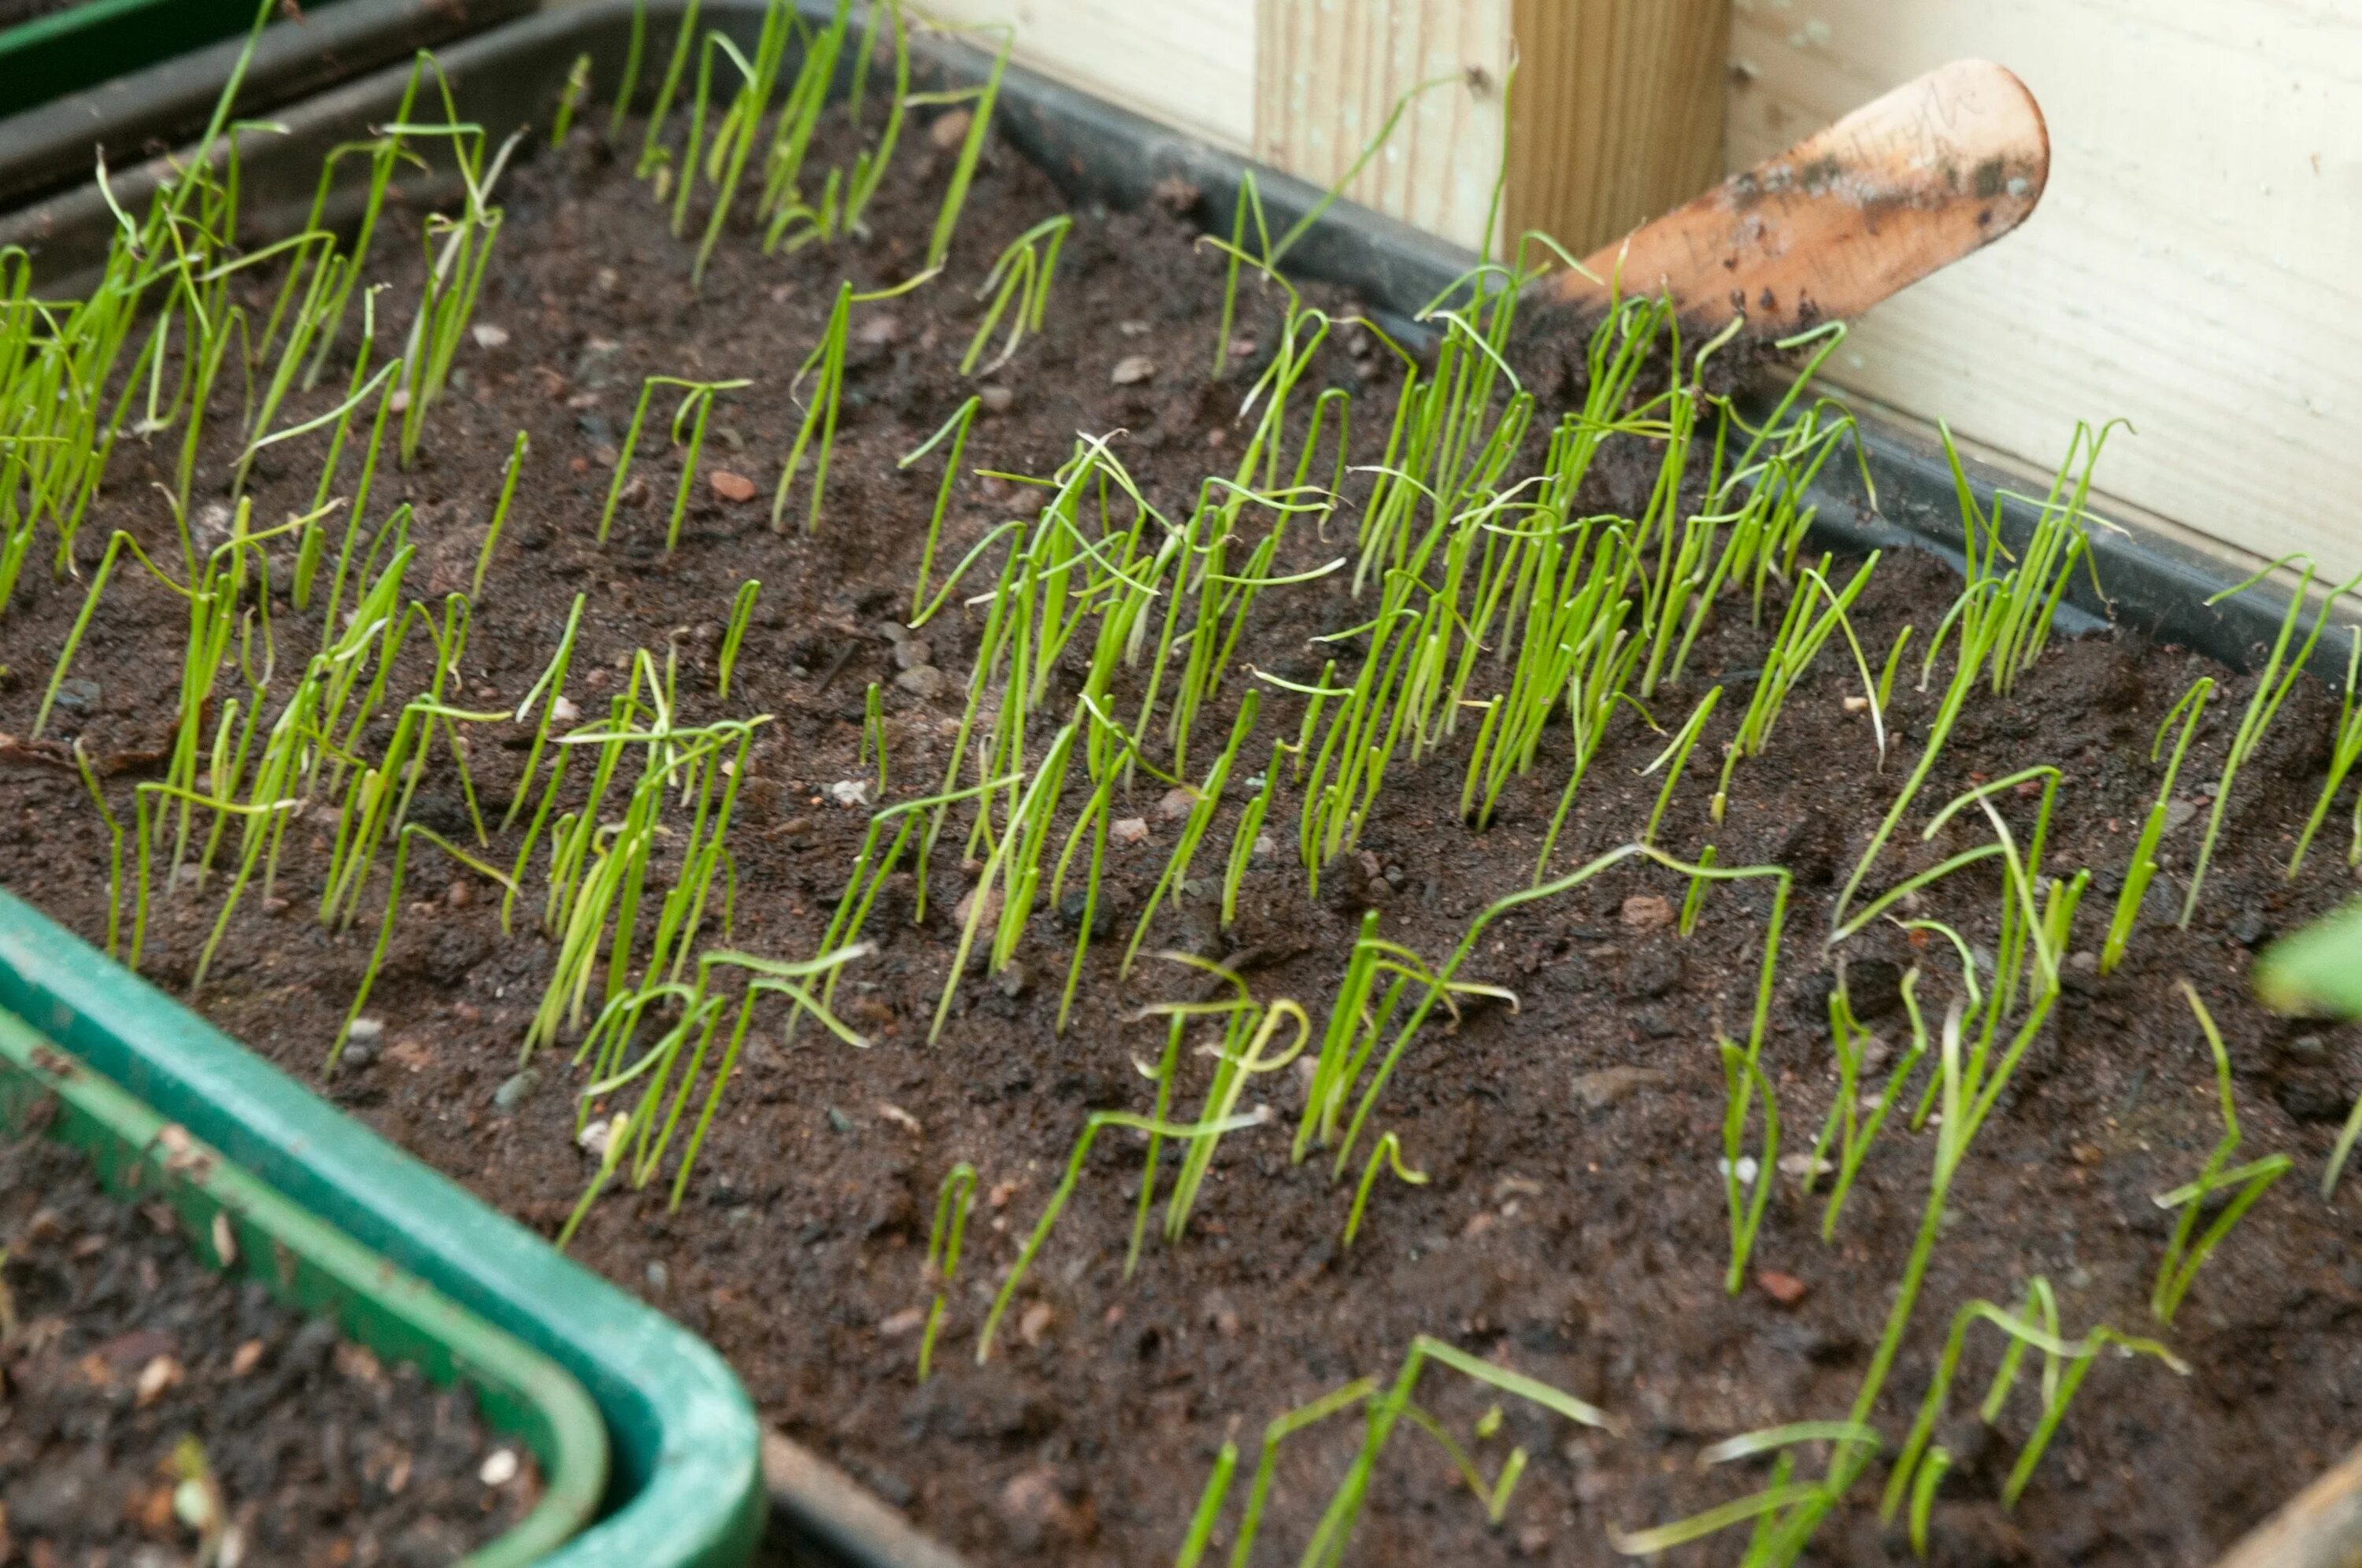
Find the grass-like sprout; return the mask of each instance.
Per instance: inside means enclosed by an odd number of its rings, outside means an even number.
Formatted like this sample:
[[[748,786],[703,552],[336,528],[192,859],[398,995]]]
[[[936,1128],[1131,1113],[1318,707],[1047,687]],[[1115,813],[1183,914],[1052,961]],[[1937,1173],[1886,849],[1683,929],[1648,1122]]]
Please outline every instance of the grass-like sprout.
[[[402,907],[402,890],[411,846],[414,840],[425,839],[458,862],[492,882],[514,889],[511,878],[457,847],[425,825],[414,823],[403,824],[397,838],[387,896],[377,938],[353,999],[324,1062],[323,1077],[334,1077],[355,1022],[362,1014],[389,949],[395,922]]]
[[[907,469],[947,437],[951,442],[913,588],[911,618],[915,622],[924,610],[927,583],[939,541],[943,522],[948,509],[966,441],[982,403],[981,396],[970,395],[930,438],[898,460],[897,469]]]
[[[2099,1325],[2076,1342],[2059,1338],[2055,1304],[2047,1282],[2038,1276],[2029,1283],[2026,1313],[2016,1317],[1987,1299],[1965,1302],[1955,1313],[1934,1378],[1893,1464],[1881,1505],[1882,1517],[1891,1520],[1908,1493],[1913,1498],[1913,1529],[1923,1540],[1927,1505],[1950,1459],[1928,1445],[1947,1403],[1969,1330],[1981,1320],[2000,1330],[2010,1342],[1979,1413],[1988,1425],[1998,1416],[2016,1381],[2025,1350],[2031,1348],[2045,1356],[2041,1415],[2002,1486],[2003,1507],[2014,1507],[2051,1441],[2092,1361],[2103,1348],[2113,1345],[2125,1354],[2147,1354],[2185,1375],[2191,1369],[2162,1344]]]
[[[2176,780],[2213,687],[2212,677],[2202,677],[2168,712],[2156,732],[2151,749],[2151,762],[2158,760],[2176,717],[2183,721],[2157,794],[2133,850],[2099,958],[2099,973],[2111,974],[2122,961],[2148,889],[2159,867],[2155,855],[2165,828]]]
[[[734,597],[732,611],[717,655],[717,697],[727,701],[732,676],[759,595],[761,584],[758,580],[749,579],[742,583]]]
[[[2238,728],[2227,746],[2178,923],[2185,930],[2196,908],[2238,772],[2261,744],[2272,720],[2311,657],[2337,601],[2362,582],[2361,575],[2327,592],[2320,604],[2309,634],[2292,658],[2288,649],[2313,580],[2313,565],[2306,560]],[[2298,557],[2287,557],[2205,601],[2210,606],[2246,591]]]
[[[1740,758],[1761,754],[1787,699],[1832,635],[1842,627],[1860,664],[1860,651],[1845,613],[1865,588],[1881,557],[1873,551],[1840,592],[1830,589],[1823,575],[1829,559],[1805,574],[1805,581],[1818,589],[1827,606],[1816,617],[1811,613],[1815,596],[1800,590],[1794,594],[1754,684],[1751,699],[1736,734],[1727,746],[1721,777],[1708,807],[1715,822],[1721,822],[1727,808],[1730,779]],[[1882,718],[1875,727],[1882,763],[1885,743]],[[1866,691],[1872,684],[1864,667],[1863,682]]]
[[[1402,1160],[1400,1140],[1391,1130],[1382,1135],[1374,1149],[1355,1192],[1342,1236],[1342,1246],[1350,1249],[1358,1232],[1366,1204],[1383,1166],[1390,1167],[1398,1180],[1408,1185],[1424,1187],[1429,1179],[1427,1173],[1407,1166]]]
[[[1653,845],[1656,834],[1706,720],[1710,717],[1725,689],[1718,685],[1711,688],[1658,757],[1638,773],[1642,778],[1670,765],[1639,842]]]
[[[1182,1547],[1175,1559],[1175,1568],[1197,1568],[1209,1545],[1238,1461],[1237,1444],[1226,1440],[1219,1450],[1216,1463],[1201,1493]]]
[[[1736,1296],[1744,1285],[1746,1263],[1761,1223],[1775,1180],[1779,1153],[1780,1128],[1775,1094],[1754,1055],[1727,1038],[1716,1043],[1724,1071],[1726,1089],[1722,1167],[1731,1239],[1730,1259],[1726,1273],[1726,1293]],[[1761,1152],[1752,1183],[1742,1176],[1745,1129],[1756,1093],[1761,1095],[1764,1129]]]
[[[1432,1362],[1582,1425],[1615,1430],[1619,1425],[1604,1411],[1548,1385],[1489,1363],[1429,1335],[1417,1335],[1393,1386],[1369,1402],[1363,1443],[1319,1521],[1302,1559],[1306,1563],[1337,1564],[1342,1559],[1367,1497],[1376,1464],[1396,1424],[1410,1411],[1417,1385],[1427,1364]],[[1523,1468],[1522,1453],[1513,1453],[1503,1479],[1511,1483]]]
[[[2293,852],[2287,874],[2292,880],[2300,870],[2312,842],[2323,824],[2334,798],[2357,760],[2362,760],[2362,713],[2357,713],[2356,692],[2362,682],[2362,629],[2353,630],[2341,712],[2333,734],[2332,757],[2323,788]],[[2356,798],[2347,856],[2349,865],[2362,864],[2362,798]]]
[[[932,102],[945,102],[973,99],[975,105],[931,234],[924,266],[930,271],[944,266],[988,135],[999,93],[1016,36],[1012,28],[999,28],[1000,41],[981,87],[954,94],[929,95]]]
[[[1099,1132],[1111,1125],[1153,1135],[1192,1141],[1222,1135],[1267,1121],[1267,1113],[1260,1110],[1209,1122],[1178,1126],[1125,1111],[1091,1112],[1071,1154],[1064,1176],[1005,1280],[981,1331],[975,1360],[980,1366],[988,1361],[998,1328],[1045,1240],[1078,1185],[1092,1145]]]
[[[700,8],[699,0],[687,0],[659,88],[652,105],[635,170],[635,177],[644,179],[667,163],[668,155],[660,144],[663,128],[695,48]],[[626,68],[626,80],[615,108],[614,127],[618,132],[636,79],[638,62],[637,41],[644,28],[635,34],[635,49]]]
[[[889,788],[889,761],[880,685],[873,681],[866,686],[859,765],[866,765],[874,755],[877,792],[882,796]]]
[[[1892,1069],[1873,1108],[1862,1117],[1857,1090],[1863,1033],[1854,1021],[1842,985],[1831,999],[1833,1033],[1839,1039],[1840,1079],[1838,1096],[1816,1145],[1805,1190],[1820,1169],[1824,1154],[1833,1143],[1838,1154],[1836,1175],[1824,1208],[1822,1239],[1831,1240],[1849,1190],[1875,1139],[1927,1050],[1927,1032],[1915,992],[1920,972],[1915,966],[1904,973],[1899,989],[1913,1035],[1911,1046]],[[1972,967],[1969,983],[1974,985]]]
[[[428,259],[427,277],[402,362],[400,394],[403,401],[399,450],[403,467],[414,464],[425,417],[446,386],[453,359],[467,330],[503,222],[502,209],[489,204],[489,196],[524,130],[520,129],[485,164],[483,130],[470,124],[388,126],[387,131],[414,137],[437,137],[448,139],[468,199],[456,219],[435,215],[426,219],[423,238]]]
[[[966,1223],[972,1208],[977,1174],[970,1164],[959,1161],[948,1172],[941,1184],[925,1262],[925,1276],[935,1290],[925,1320],[917,1363],[917,1380],[923,1384],[931,1375],[932,1353],[944,1320],[960,1259]]]
[[[668,524],[666,544],[668,551],[677,547],[680,527],[693,489],[711,410],[716,394],[741,389],[753,383],[743,379],[705,382],[666,376],[650,376],[645,381],[615,466],[596,536],[598,543],[607,542],[615,511],[625,485],[651,401],[659,386],[683,389],[672,417],[669,436],[674,446],[683,449],[681,471]],[[690,432],[684,444],[684,424]]]
[[[807,532],[818,529],[839,414],[853,305],[891,299],[928,282],[934,275],[932,270],[884,289],[856,294],[850,281],[841,282],[820,341],[800,365],[790,385],[791,394],[808,376],[816,374],[804,418],[784,464],[774,499],[771,520],[775,529],[783,528],[787,503],[809,448],[814,453],[814,471],[806,520]]]
[[[1270,762],[1260,780],[1248,780],[1257,790],[1242,810],[1233,832],[1231,848],[1226,863],[1221,894],[1220,922],[1225,929],[1235,923],[1239,892],[1253,856],[1276,789],[1286,743],[1275,741]]]
[[[1006,246],[977,291],[977,298],[993,297],[959,364],[961,374],[974,374],[993,332],[1006,314],[1009,318],[1009,331],[1000,351],[983,370],[988,375],[1012,359],[1026,334],[1043,331],[1053,277],[1061,247],[1072,227],[1072,216],[1062,214],[1034,226]]]
[[[470,596],[480,598],[483,581],[506,519],[529,446],[527,433],[521,429],[516,436],[509,460],[505,467],[502,486],[471,579]]]
[[[552,149],[561,148],[571,127],[574,116],[589,94],[594,58],[587,52],[578,56],[568,74],[554,113],[549,144]],[[645,11],[635,8],[635,45],[638,43],[645,28]]]
[[[1202,785],[1191,791],[1191,805],[1174,850],[1144,904],[1120,964],[1119,976],[1128,976],[1151,924],[1165,900],[1178,894],[1198,845],[1221,801],[1236,758],[1254,723],[1259,702],[1258,694],[1251,690],[1245,694],[1234,721],[1228,746],[1211,767]]]
[[[2158,1206],[2181,1211],[2159,1267],[2151,1299],[2151,1312],[2158,1321],[2169,1327],[2180,1303],[2212,1251],[2260,1197],[2292,1167],[2288,1155],[2277,1154],[2231,1168],[2224,1168],[2238,1151],[2242,1139],[2235,1110],[2229,1057],[2217,1026],[2194,988],[2186,978],[2179,984],[2207,1041],[2213,1059],[2224,1135],[2209,1154],[2196,1180],[2157,1198]],[[2195,1232],[2199,1218],[2214,1194],[2237,1188],[2202,1235]]]
[[[1997,493],[1991,514],[1979,505],[1948,429],[1942,432],[1962,517],[1966,584],[1931,638],[1922,658],[1923,690],[1948,638],[1955,643],[1954,668],[1916,763],[1846,880],[1833,907],[1832,924],[1843,922],[1858,892],[1929,776],[1966,703],[1981,678],[2002,695],[2046,647],[2049,628],[2079,562],[2093,571],[2084,522],[2093,470],[2112,424],[2096,433],[2081,425],[2042,506],[2030,537],[2019,555],[2012,558],[2000,538],[2003,497]],[[2083,458],[2080,475],[2073,475],[2079,454]],[[2014,560],[2005,571],[1997,563]]]

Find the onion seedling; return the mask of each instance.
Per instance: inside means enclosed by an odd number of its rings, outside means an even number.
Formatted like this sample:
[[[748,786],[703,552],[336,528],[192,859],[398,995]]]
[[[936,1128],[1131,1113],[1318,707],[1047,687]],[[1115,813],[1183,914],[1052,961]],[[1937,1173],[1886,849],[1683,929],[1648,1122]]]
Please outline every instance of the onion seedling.
[[[1177,1126],[1124,1111],[1092,1111],[1069,1157],[1064,1176],[1004,1281],[982,1329],[975,1358],[978,1365],[988,1361],[998,1328],[1045,1240],[1080,1181],[1091,1146],[1101,1131],[1112,1125],[1154,1135],[1194,1141],[1262,1124],[1269,1119],[1268,1110],[1262,1109],[1213,1122]]]
[[[2362,676],[2362,629],[2352,629],[2343,705],[2333,736],[2332,757],[2322,790],[2299,838],[2286,875],[2292,880],[2300,870],[2311,843],[2323,823],[2334,797],[2357,760],[2362,760],[2362,716],[2357,716],[2356,693]],[[2362,864],[2362,798],[2356,798],[2348,857],[2348,865]]]
[[[2267,729],[2312,655],[2335,602],[2362,581],[2361,575],[2331,591],[2321,602],[2309,634],[2292,658],[2288,656],[2289,644],[2312,585],[2314,569],[2309,558],[2305,562],[2242,720],[2226,750],[2178,922],[2185,930],[2195,911],[2238,771],[2260,745]],[[2287,557],[2204,602],[2210,606],[2246,591],[2297,557]]]
[[[2198,1021],[2212,1054],[2224,1135],[2211,1151],[2196,1180],[2156,1198],[2158,1207],[2181,1211],[2159,1267],[2151,1299],[2151,1312],[2158,1322],[2169,1327],[2180,1301],[2212,1251],[2261,1196],[2292,1167],[2288,1155],[2277,1154],[2226,1170],[2224,1165],[2237,1152],[2242,1141],[2235,1103],[2229,1058],[2222,1036],[2193,986],[2186,978],[2179,984]],[[2214,1194],[2237,1188],[2202,1235],[2195,1232],[2200,1215]]]
[[[527,433],[521,429],[516,436],[499,494],[471,579],[470,597],[480,598],[483,580],[504,525],[529,445]]]
[[[594,59],[587,52],[578,56],[563,85],[554,115],[549,145],[554,150],[563,146],[579,106],[587,98]],[[638,45],[645,29],[645,12],[635,7],[634,44]]]
[[[1430,1361],[1582,1425],[1617,1431],[1618,1424],[1604,1411],[1543,1383],[1485,1361],[1429,1335],[1417,1335],[1396,1380],[1386,1392],[1369,1400],[1363,1443],[1325,1511],[1304,1554],[1303,1562],[1331,1568],[1341,1562],[1366,1500],[1377,1461],[1386,1446],[1395,1426],[1410,1410],[1417,1383]]]
[[[785,462],[775,494],[771,519],[774,530],[783,528],[787,503],[809,447],[815,451],[814,473],[806,522],[807,532],[817,531],[833,447],[844,373],[852,306],[896,297],[928,282],[933,275],[932,269],[889,288],[856,294],[849,279],[840,284],[821,339],[800,367],[790,383],[790,395],[816,370],[816,381],[803,420]]]
[[[945,102],[972,97],[976,105],[951,173],[930,238],[924,266],[928,272],[939,269],[947,261],[951,243],[987,139],[1003,77],[1015,41],[1015,29],[1003,27],[981,30],[999,32],[1000,41],[980,88],[951,94],[931,94],[928,101]]]
[[[1410,1186],[1425,1186],[1429,1179],[1427,1173],[1406,1166],[1401,1156],[1401,1145],[1397,1135],[1390,1131],[1382,1135],[1374,1148],[1351,1205],[1341,1245],[1349,1249],[1357,1235],[1368,1198],[1383,1166],[1390,1167],[1398,1180]]]
[[[960,1161],[950,1169],[941,1185],[925,1261],[926,1278],[936,1289],[926,1316],[917,1363],[917,1380],[923,1385],[931,1374],[932,1354],[945,1312],[949,1294],[957,1272],[966,1220],[972,1209],[977,1173],[971,1165]]]
[[[2122,960],[2148,889],[2160,866],[2155,855],[2166,825],[2175,782],[2214,684],[2212,677],[2202,677],[2168,712],[2154,735],[2150,761],[2156,762],[2177,716],[2183,722],[2152,806],[2136,838],[2099,958],[2099,973],[2112,974]]]
[[[914,585],[911,618],[914,624],[924,612],[927,583],[967,436],[983,399],[971,394],[929,439],[898,460],[897,468],[905,469],[949,436],[952,441],[931,517]]]
[[[742,583],[735,595],[725,632],[717,653],[717,696],[726,701],[733,673],[762,587],[758,580],[749,579]]]
[[[670,431],[672,445],[682,447],[682,427],[688,422],[690,427],[667,531],[666,550],[677,547],[680,526],[694,483],[711,408],[716,393],[738,390],[753,383],[744,379],[707,382],[666,376],[650,376],[646,380],[619,453],[595,537],[599,544],[606,544],[651,402],[658,386],[683,389],[672,418]]]
[[[1005,247],[976,294],[977,298],[993,297],[959,364],[960,374],[974,374],[993,332],[1006,313],[1010,328],[1001,350],[982,372],[988,375],[1004,366],[1013,356],[1026,334],[1043,331],[1052,280],[1061,247],[1072,226],[1072,216],[1062,214],[1032,226]]]
[[[2088,1368],[2102,1348],[2112,1344],[2126,1354],[2147,1354],[2185,1376],[2191,1369],[2158,1342],[2122,1334],[2104,1325],[2095,1327],[2080,1342],[2060,1340],[2054,1320],[2040,1326],[2011,1314],[1987,1299],[1965,1302],[1954,1316],[1935,1375],[1893,1465],[1881,1504],[1882,1518],[1891,1519],[1915,1484],[1914,1529],[1924,1538],[1926,1504],[1949,1459],[1936,1462],[1932,1479],[1927,1466],[1942,1450],[1929,1450],[1929,1441],[1945,1408],[1970,1328],[1982,1320],[2006,1334],[2010,1343],[1980,1413],[1988,1425],[1997,1416],[2014,1385],[2024,1348],[2041,1352],[2052,1368],[2064,1362],[2064,1372],[2046,1371],[2042,1415],[2002,1486],[2003,1507],[2014,1507],[2061,1420]],[[2038,1277],[2030,1284],[2029,1302],[2049,1303],[2048,1286]]]

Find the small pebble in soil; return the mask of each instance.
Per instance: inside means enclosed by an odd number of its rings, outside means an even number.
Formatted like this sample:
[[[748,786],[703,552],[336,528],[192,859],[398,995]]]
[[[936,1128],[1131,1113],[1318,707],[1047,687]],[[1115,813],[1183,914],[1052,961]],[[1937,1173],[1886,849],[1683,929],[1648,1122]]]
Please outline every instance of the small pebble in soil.
[[[928,127],[928,139],[935,149],[947,151],[960,146],[972,126],[974,115],[966,108],[955,108],[934,118]]]
[[[1015,403],[1014,391],[1006,385],[988,384],[979,389],[977,395],[984,412],[997,415],[1008,414]]]
[[[1776,1270],[1766,1269],[1759,1272],[1756,1277],[1759,1286],[1776,1303],[1784,1308],[1794,1308],[1802,1302],[1809,1291],[1809,1286],[1797,1276]]]
[[[1671,1087],[1671,1077],[1656,1069],[1629,1066],[1614,1066],[1578,1075],[1572,1085],[1576,1099],[1586,1107],[1596,1110],[1617,1105],[1644,1090],[1654,1090]]]
[[[103,691],[98,682],[87,678],[68,678],[59,685],[56,706],[73,713],[89,714],[96,710]]]
[[[512,1112],[535,1092],[541,1081],[537,1068],[526,1067],[505,1078],[493,1092],[492,1100],[496,1110],[504,1114]]]
[[[838,1133],[846,1133],[852,1132],[854,1124],[849,1117],[841,1110],[833,1106],[825,1108],[825,1115],[832,1129]]]
[[[755,500],[758,489],[752,480],[729,469],[715,469],[708,477],[709,487],[716,497],[727,502],[742,503]]]
[[[506,328],[489,322],[477,322],[470,326],[470,334],[479,348],[487,350],[495,349],[506,346],[510,339],[510,335]]]
[[[1760,1173],[1759,1162],[1752,1156],[1741,1156],[1735,1166],[1727,1159],[1717,1159],[1716,1163],[1718,1174],[1727,1178],[1734,1175],[1741,1185],[1751,1186]]]
[[[855,808],[866,806],[869,801],[870,783],[866,780],[837,780],[829,785],[827,790],[830,799],[841,807]]]
[[[2316,1033],[2303,1033],[2283,1042],[2279,1049],[2292,1060],[2309,1064],[2326,1061],[2328,1054],[2323,1037]]]
[[[1167,790],[1160,799],[1156,810],[1159,817],[1167,821],[1179,821],[1187,817],[1194,808],[1197,798],[1194,791],[1186,786],[1177,786]]]
[[[486,1486],[497,1488],[507,1485],[517,1477],[521,1467],[519,1458],[513,1450],[504,1447],[496,1450],[486,1457],[479,1472],[479,1477]]]
[[[881,1337],[890,1339],[903,1337],[916,1331],[923,1325],[926,1315],[925,1309],[915,1305],[892,1313],[878,1323],[877,1331]]]
[[[365,1066],[376,1059],[383,1047],[386,1027],[382,1018],[365,1015],[353,1020],[348,1030],[342,1059],[345,1064],[356,1067]]]
[[[894,678],[894,686],[925,701],[933,701],[943,696],[949,687],[949,681],[943,672],[930,665],[922,664],[901,669]]]
[[[898,669],[905,670],[932,666],[933,662],[932,647],[925,640],[913,636],[906,636],[894,645],[892,657]]]
[[[1625,899],[1620,909],[1620,919],[1626,926],[1638,930],[1654,929],[1671,924],[1674,918],[1674,911],[1669,900],[1661,896],[1650,894],[1637,894]]]
[[[1110,380],[1117,385],[1131,385],[1144,382],[1153,378],[1156,372],[1156,362],[1147,355],[1129,355],[1119,360],[1112,369]]]
[[[1116,843],[1127,845],[1140,844],[1149,837],[1148,824],[1142,817],[1128,817],[1115,820],[1109,826],[1109,835]]]
[[[1013,961],[994,975],[995,988],[1005,998],[1015,999],[1023,994],[1029,983],[1029,977],[1023,964]]]

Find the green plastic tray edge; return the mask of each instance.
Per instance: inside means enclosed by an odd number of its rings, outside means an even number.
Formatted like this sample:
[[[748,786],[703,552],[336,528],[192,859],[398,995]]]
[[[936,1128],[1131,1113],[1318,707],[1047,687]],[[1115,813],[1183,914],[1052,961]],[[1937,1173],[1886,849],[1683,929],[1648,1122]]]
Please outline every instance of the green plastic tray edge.
[[[546,1242],[353,1121],[12,894],[0,889],[0,1006],[299,1205],[557,1363],[580,1381],[605,1419],[612,1444],[608,1515],[544,1560],[554,1568],[738,1568],[751,1558],[765,1516],[758,1424],[745,1394],[717,1353],[684,1329],[555,1252]]]
[[[24,109],[170,59],[246,30],[256,12],[252,0],[89,0],[85,3],[0,31],[0,115]]]
[[[604,1488],[608,1462],[607,1433],[586,1391],[553,1361],[469,1313],[299,1208],[55,1046],[14,1014],[0,1010],[0,1122],[47,1134],[94,1155],[108,1184],[127,1195],[157,1189],[169,1198],[200,1262],[264,1282],[281,1299],[309,1311],[330,1311],[353,1339],[398,1359],[414,1361],[436,1383],[465,1382],[477,1391],[493,1426],[522,1438],[541,1461],[546,1484],[542,1498],[520,1524],[465,1559],[466,1568],[515,1568],[539,1561],[590,1520]],[[39,1107],[53,1102],[64,1111],[41,1129]]]

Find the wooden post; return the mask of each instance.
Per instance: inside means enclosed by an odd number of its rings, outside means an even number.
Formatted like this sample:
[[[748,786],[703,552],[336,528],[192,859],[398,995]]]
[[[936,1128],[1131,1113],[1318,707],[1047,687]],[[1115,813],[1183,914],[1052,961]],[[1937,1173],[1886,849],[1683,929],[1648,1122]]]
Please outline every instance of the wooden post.
[[[1260,160],[1323,186],[1343,174],[1404,94],[1427,83],[1378,157],[1346,189],[1352,198],[1473,248],[1538,227],[1580,254],[1687,200],[1719,177],[1726,94],[1729,0],[1258,0],[1253,150]],[[1503,89],[1513,57],[1518,61],[1504,215],[1490,237],[1485,231],[1503,151]]]
[[[1698,194],[1721,176],[1730,22],[1728,0],[1515,0],[1514,32],[1519,61],[1512,98],[1513,134],[1505,237],[1530,228],[1545,231],[1581,256]]]

